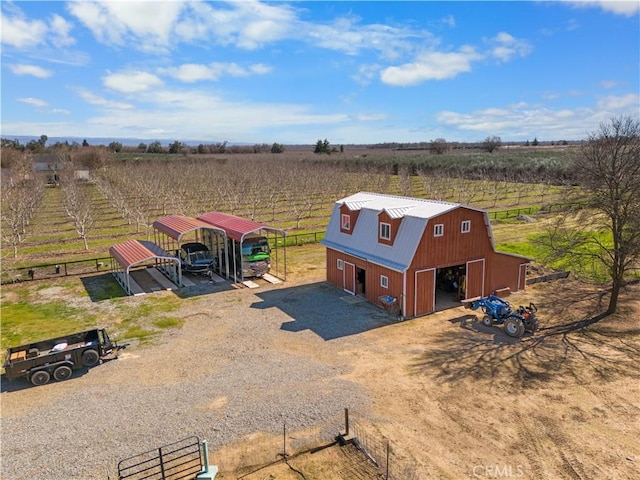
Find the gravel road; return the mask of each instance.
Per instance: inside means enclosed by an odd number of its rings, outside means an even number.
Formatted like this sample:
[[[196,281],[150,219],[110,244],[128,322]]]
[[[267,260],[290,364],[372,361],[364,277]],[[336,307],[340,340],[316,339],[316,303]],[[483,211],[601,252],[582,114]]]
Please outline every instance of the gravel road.
[[[370,406],[364,387],[342,378],[351,371],[349,359],[367,344],[366,336],[356,334],[393,322],[384,312],[367,303],[347,304],[342,292],[322,282],[307,284],[265,285],[258,289],[231,289],[185,299],[184,306],[176,315],[185,319],[184,327],[167,333],[151,346],[130,346],[119,358],[84,372],[77,372],[67,381],[32,387],[25,381],[3,382],[1,423],[2,443],[2,478],[6,480],[34,479],[45,480],[98,479],[117,478],[117,461],[192,435],[208,440],[211,451],[253,432],[279,433],[284,419],[289,430],[330,425],[336,434],[345,406],[366,413]],[[153,295],[174,295],[170,291]]]

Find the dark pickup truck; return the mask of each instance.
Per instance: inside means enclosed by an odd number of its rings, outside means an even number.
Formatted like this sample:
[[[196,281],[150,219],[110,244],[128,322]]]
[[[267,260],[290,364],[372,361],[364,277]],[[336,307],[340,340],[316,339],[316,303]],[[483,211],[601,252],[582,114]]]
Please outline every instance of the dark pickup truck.
[[[117,356],[117,352],[128,345],[118,345],[110,340],[105,329],[93,329],[86,331],[14,347],[8,348],[4,364],[6,378],[10,380],[21,377],[26,377],[33,385],[45,385],[52,377],[58,381],[66,380],[72,376],[73,370],[92,367],[100,363],[103,358],[110,356]]]

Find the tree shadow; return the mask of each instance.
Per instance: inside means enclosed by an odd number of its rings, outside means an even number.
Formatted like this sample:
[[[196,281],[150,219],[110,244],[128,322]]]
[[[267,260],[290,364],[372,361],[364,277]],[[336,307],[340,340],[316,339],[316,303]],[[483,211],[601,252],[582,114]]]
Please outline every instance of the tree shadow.
[[[619,314],[608,317],[603,313],[575,318],[576,312],[593,311],[602,304],[602,294],[579,292],[567,301],[558,304],[552,309],[553,301],[546,302],[546,325],[534,334],[518,339],[508,337],[498,326],[486,327],[472,315],[465,315],[450,321],[459,325],[460,330],[444,332],[431,342],[428,348],[411,362],[411,372],[416,375],[433,375],[443,382],[454,382],[469,379],[496,383],[507,389],[536,388],[553,378],[562,378],[569,382],[610,381],[620,377],[640,378],[640,372],[637,368],[640,358],[640,329],[637,323],[627,317],[624,307]]]

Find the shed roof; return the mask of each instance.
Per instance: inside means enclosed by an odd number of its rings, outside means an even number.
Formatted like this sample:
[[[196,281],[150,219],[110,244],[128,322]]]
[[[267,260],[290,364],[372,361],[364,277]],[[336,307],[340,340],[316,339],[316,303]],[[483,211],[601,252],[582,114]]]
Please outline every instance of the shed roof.
[[[130,267],[141,264],[151,259],[160,258],[172,261],[179,261],[157,245],[149,241],[130,240],[125,242],[111,246],[109,250],[111,255],[119,264],[123,269],[128,270]]]
[[[219,230],[224,236],[225,234],[224,230],[211,225],[211,224],[198,219],[182,215],[169,215],[158,220],[153,223],[153,228],[164,233],[179,242],[182,236],[188,233],[203,228]]]
[[[209,212],[198,217],[197,219],[215,227],[217,227],[225,231],[228,237],[241,242],[247,234],[263,230],[270,230],[279,232],[285,235],[284,230],[278,229],[270,226],[233,215],[220,212]]]

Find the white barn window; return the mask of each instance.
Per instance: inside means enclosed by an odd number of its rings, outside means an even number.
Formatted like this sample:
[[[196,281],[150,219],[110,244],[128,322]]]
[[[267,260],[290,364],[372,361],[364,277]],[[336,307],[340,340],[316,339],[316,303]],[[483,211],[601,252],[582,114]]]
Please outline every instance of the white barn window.
[[[434,237],[438,237],[443,236],[444,232],[444,224],[437,224],[435,225],[434,226]]]
[[[346,214],[342,214],[341,217],[341,219],[342,229],[346,230],[350,230],[350,215]]]
[[[339,270],[343,270],[343,260],[339,259],[337,259],[337,269]]]
[[[381,275],[380,278],[380,284],[382,288],[388,288],[388,277],[383,275]]]
[[[471,222],[468,220],[464,220],[466,221],[462,221],[461,226],[461,233],[469,233],[471,229]]]
[[[386,240],[390,240],[391,238],[391,225],[388,223],[382,223],[381,221],[380,226],[380,231],[379,233],[380,239]]]

